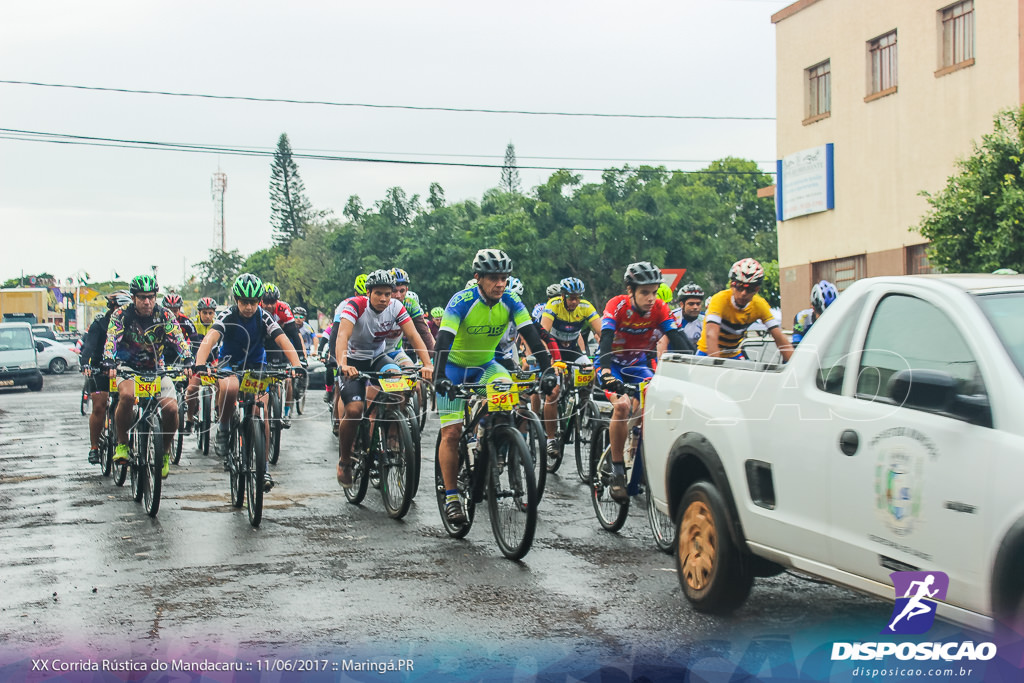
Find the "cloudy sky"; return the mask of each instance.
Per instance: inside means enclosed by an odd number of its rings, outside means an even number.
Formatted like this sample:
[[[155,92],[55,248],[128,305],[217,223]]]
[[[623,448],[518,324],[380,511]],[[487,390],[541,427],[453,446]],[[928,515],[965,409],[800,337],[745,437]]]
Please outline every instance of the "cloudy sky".
[[[425,107],[737,118],[707,119],[565,117],[382,109],[149,95],[0,83],[0,129],[25,133],[0,132],[0,279],[44,270],[63,278],[83,271],[96,281],[143,272],[156,264],[162,284],[178,283],[214,244],[215,213],[209,186],[218,168],[228,176],[225,204],[227,247],[247,254],[269,245],[269,158],[37,142],[40,133],[135,141],[271,150],[286,131],[296,152],[353,157],[500,165],[506,144],[514,143],[521,166],[597,168],[647,162],[691,170],[728,155],[754,159],[771,170],[775,146],[774,117],[774,29],[769,16],[789,3],[775,0],[633,0],[629,2],[558,0],[510,2],[403,0],[356,2],[161,2],[9,2],[0,26],[0,80],[212,95]],[[476,199],[499,182],[500,169],[299,160],[299,169],[314,207],[340,212],[353,193],[370,206],[392,185],[425,197],[431,182],[441,183],[449,200]],[[525,190],[542,183],[551,170],[521,170]]]

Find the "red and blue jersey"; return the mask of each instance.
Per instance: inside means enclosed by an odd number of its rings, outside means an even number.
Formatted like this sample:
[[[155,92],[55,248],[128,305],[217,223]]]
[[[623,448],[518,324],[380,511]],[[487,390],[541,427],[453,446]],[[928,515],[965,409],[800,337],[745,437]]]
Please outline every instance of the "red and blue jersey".
[[[657,339],[674,327],[674,319],[668,305],[663,301],[657,298],[649,312],[643,313],[634,308],[630,295],[624,294],[612,298],[606,306],[601,321],[601,329],[614,331],[612,346],[612,363],[620,365],[631,365],[648,361],[648,352],[653,350]],[[597,364],[601,364],[600,358]]]

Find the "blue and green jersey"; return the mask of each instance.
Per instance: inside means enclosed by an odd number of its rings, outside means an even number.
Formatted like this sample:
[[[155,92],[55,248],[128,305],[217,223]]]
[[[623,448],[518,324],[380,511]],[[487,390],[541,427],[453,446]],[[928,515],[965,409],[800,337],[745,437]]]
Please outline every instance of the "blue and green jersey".
[[[532,324],[529,313],[518,298],[506,291],[500,300],[489,306],[483,299],[478,286],[455,293],[444,311],[440,329],[454,334],[454,339],[448,359],[449,363],[465,367],[479,367],[493,361],[496,349],[510,322],[518,329]]]

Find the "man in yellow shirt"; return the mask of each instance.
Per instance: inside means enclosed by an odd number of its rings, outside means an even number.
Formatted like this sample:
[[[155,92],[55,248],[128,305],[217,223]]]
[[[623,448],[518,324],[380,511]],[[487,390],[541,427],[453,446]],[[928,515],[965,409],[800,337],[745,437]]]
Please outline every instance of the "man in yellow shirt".
[[[793,347],[781,330],[780,322],[774,318],[767,301],[758,294],[764,278],[764,270],[759,262],[751,258],[735,262],[729,272],[730,288],[719,292],[711,297],[705,317],[703,333],[698,342],[698,355],[744,359],[740,344],[750,324],[759,320],[764,323],[779,349],[784,361],[788,361],[793,352]]]

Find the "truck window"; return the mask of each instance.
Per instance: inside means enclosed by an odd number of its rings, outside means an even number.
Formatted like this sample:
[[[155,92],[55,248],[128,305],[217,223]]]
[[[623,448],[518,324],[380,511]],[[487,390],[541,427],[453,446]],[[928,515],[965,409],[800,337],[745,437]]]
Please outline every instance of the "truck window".
[[[1007,350],[1019,372],[1024,376],[1024,293],[1018,292],[978,296],[977,300],[982,310],[994,328],[1000,340]]]
[[[33,340],[31,332],[25,328],[20,327],[14,328],[0,329],[0,351],[22,350],[33,348]]]
[[[916,297],[894,294],[884,298],[875,309],[868,332],[859,370],[857,385],[857,397],[868,400],[888,399],[887,385],[892,375],[903,369],[927,369],[947,372],[957,380],[957,394],[977,395],[986,393],[976,360],[952,320],[937,307]]]
[[[853,340],[853,335],[864,305],[864,300],[862,296],[849,310],[844,313],[845,317],[821,355],[819,370],[816,380],[816,385],[820,390],[837,395],[841,395],[845,376],[845,368],[849,361],[849,354]]]

